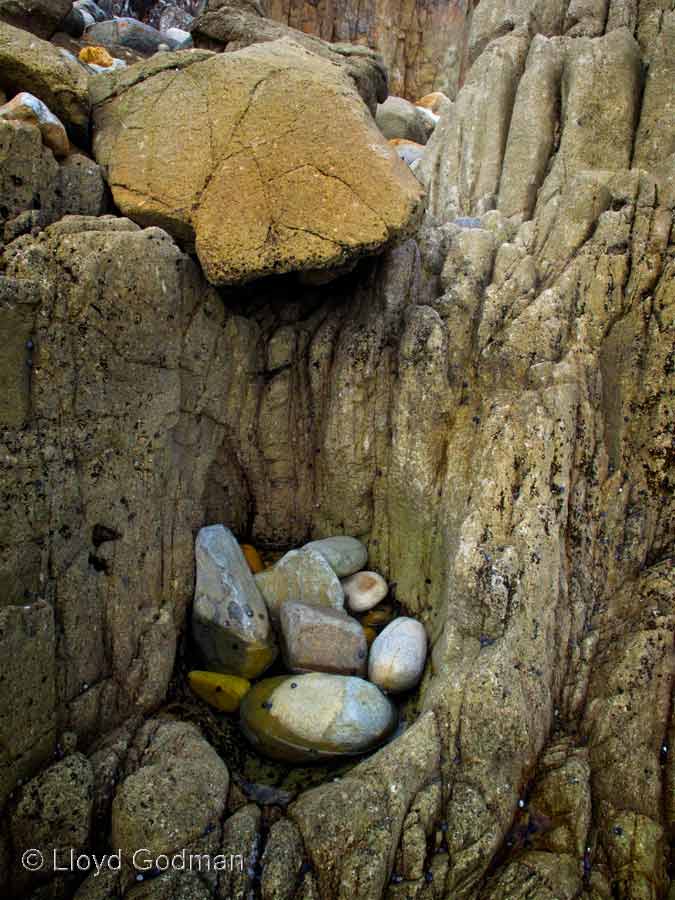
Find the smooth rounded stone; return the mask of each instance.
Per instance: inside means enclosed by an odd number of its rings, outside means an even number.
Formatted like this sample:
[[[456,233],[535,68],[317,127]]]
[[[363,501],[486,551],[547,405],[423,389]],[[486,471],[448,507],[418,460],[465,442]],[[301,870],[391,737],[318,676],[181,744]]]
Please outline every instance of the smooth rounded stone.
[[[188,681],[191,689],[195,694],[215,708],[228,713],[235,712],[239,707],[242,699],[250,689],[251,685],[247,679],[238,676],[198,670],[188,672]]]
[[[364,612],[373,608],[385,598],[388,592],[388,585],[385,579],[377,573],[370,571],[360,571],[342,580],[342,585],[347,607],[354,612]]]
[[[70,150],[70,144],[64,125],[49,109],[43,101],[28,92],[21,92],[0,108],[0,117],[10,121],[19,121],[31,123],[39,127],[44,145],[50,148],[56,157],[61,158],[67,156]]]
[[[203,528],[199,531],[196,541],[196,582],[192,621],[193,636],[207,663],[209,670],[251,678],[258,676],[273,661],[277,652],[266,606],[243,554],[233,534],[221,524]]]
[[[282,651],[287,668],[294,672],[325,672],[346,675],[365,675],[367,667],[367,642],[363,629],[357,620],[340,611],[329,609],[323,609],[296,602],[287,602],[282,607],[280,617]]]
[[[242,728],[247,738],[258,751],[274,759],[291,762],[299,762],[337,756],[361,754],[376,747],[393,731],[397,721],[397,710],[374,684],[357,677],[319,673],[265,679],[256,684],[243,700],[240,711]]]
[[[418,683],[422,675],[426,659],[427,645],[426,631],[421,623],[414,619],[406,617],[399,617],[389,624],[373,642],[370,652],[368,674],[369,680],[388,692],[398,692],[411,689]]]
[[[191,49],[194,45],[192,37],[189,32],[179,28],[171,27],[162,33],[166,42],[171,49],[180,50]]]
[[[91,18],[93,22],[101,22],[111,18],[94,0],[76,0],[73,4],[73,8]]]
[[[368,557],[367,549],[363,543],[355,538],[347,536],[335,536],[309,542],[302,549],[316,551],[326,559],[336,574],[341,577],[346,577],[364,568]]]
[[[264,570],[264,565],[259,553],[254,546],[247,544],[241,544],[241,549],[248,564],[253,574],[256,574]]]
[[[255,575],[255,582],[263,597],[273,621],[278,621],[281,608],[287,601],[296,601],[313,606],[344,610],[344,593],[339,579],[324,556],[320,553],[307,547],[302,549],[289,551],[273,567]]]
[[[426,110],[419,108],[409,101],[401,97],[389,96],[384,103],[378,105],[376,115],[376,122],[383,135],[389,139],[404,139],[425,145],[435,127],[435,122],[430,120],[426,114]]]
[[[171,40],[151,26],[132,18],[119,18],[95,23],[87,28],[85,34],[86,39],[105,46],[122,46],[136,51],[142,54],[150,55],[156,52],[160,44],[164,43],[171,44]]]

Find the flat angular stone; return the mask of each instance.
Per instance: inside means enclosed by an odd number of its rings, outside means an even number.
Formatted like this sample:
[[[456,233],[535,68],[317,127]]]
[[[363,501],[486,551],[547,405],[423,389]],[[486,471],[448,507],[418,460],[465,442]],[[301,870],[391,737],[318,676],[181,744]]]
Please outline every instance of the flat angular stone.
[[[196,541],[196,576],[195,599],[192,617],[193,635],[210,669],[247,678],[257,677],[277,655],[266,606],[239,545],[230,531],[220,524],[203,528],[199,531]]]
[[[282,605],[290,601],[297,601],[311,606],[332,608],[338,610],[344,610],[344,593],[339,579],[323,555],[309,548],[290,551],[271,568],[255,575],[255,581],[265,601],[272,620],[278,621]]]
[[[287,668],[294,672],[316,671],[348,675],[364,676],[367,668],[367,641],[363,628],[357,620],[337,610],[319,608],[296,602],[287,602],[281,609],[280,618],[282,650]]]
[[[343,577],[350,575],[364,568],[368,557],[367,550],[364,544],[357,539],[349,536],[334,536],[310,542],[302,549],[309,549],[319,552],[329,563],[338,576]]]

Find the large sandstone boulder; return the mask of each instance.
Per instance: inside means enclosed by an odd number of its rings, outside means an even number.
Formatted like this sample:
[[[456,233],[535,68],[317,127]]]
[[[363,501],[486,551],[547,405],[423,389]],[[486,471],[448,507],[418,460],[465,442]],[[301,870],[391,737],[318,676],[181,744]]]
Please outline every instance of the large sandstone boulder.
[[[312,35],[265,18],[258,0],[212,0],[207,10],[192,23],[191,30],[195,46],[213,50],[235,51],[254,44],[287,39],[299,44],[309,51],[341,66],[352,80],[367,106],[374,116],[377,104],[385,101],[388,92],[387,71],[380,56],[369,48],[350,43],[330,43]]]
[[[137,65],[121,75],[99,76],[93,87],[96,159],[105,167],[116,204],[127,215],[141,224],[159,224],[185,243],[194,245],[208,279],[216,285],[242,282],[273,273],[334,268],[380,248],[411,229],[422,192],[418,184],[379,133],[342,69],[290,42],[280,41],[208,57],[165,54],[163,61]],[[186,68],[175,70],[178,59]]]
[[[26,91],[38,97],[64,124],[76,142],[81,144],[87,140],[89,123],[89,104],[86,72],[78,63],[53,45],[21,29],[0,23],[0,87],[9,94]]]
[[[71,0],[0,0],[0,20],[20,28],[30,31],[43,38],[48,38],[52,36],[71,8]]]

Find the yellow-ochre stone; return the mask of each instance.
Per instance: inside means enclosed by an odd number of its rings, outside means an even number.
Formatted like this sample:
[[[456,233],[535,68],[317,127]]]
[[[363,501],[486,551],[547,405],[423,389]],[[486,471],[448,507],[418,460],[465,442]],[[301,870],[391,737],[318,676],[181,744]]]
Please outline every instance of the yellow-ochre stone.
[[[241,701],[248,692],[251,686],[247,679],[232,675],[227,675],[206,671],[191,671],[188,675],[188,681],[193,692],[212,706],[224,712],[234,712],[238,710]]]
[[[363,630],[366,637],[367,645],[370,646],[376,638],[378,633],[376,629],[370,626],[364,626]]]
[[[88,64],[92,64],[108,68],[113,65],[113,58],[103,46],[88,46],[82,48],[78,55],[80,61]]]
[[[264,565],[261,557],[256,548],[248,544],[241,544],[240,546],[244,556],[253,574],[256,574],[264,570]]]

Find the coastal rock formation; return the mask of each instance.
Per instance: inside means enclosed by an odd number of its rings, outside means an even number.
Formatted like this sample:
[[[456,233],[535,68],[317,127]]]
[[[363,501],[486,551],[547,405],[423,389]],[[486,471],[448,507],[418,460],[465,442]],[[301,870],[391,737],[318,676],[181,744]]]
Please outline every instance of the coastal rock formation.
[[[86,73],[77,62],[48,42],[44,41],[25,31],[0,22],[0,88],[12,95],[21,91],[29,92],[46,104],[50,111],[62,121],[76,142],[87,142],[89,126],[89,99]]]
[[[382,55],[388,71],[391,91],[413,101],[432,90],[442,90],[454,97],[461,83],[466,66],[466,48],[467,24],[478,5],[470,0],[450,0],[440,3],[427,0],[376,2],[354,3],[346,0],[336,3],[313,3],[309,0],[268,0],[266,7],[270,16],[295,28],[330,41],[348,41],[373,47]],[[215,4],[210,0],[209,9]]]
[[[69,731],[94,771],[92,846],[110,846],[110,806],[151,797],[160,819],[186,845],[242,853],[246,865],[213,881],[188,875],[106,882],[107,896],[241,896],[259,890],[272,900],[447,900],[573,900],[666,900],[671,892],[674,760],[673,345],[675,336],[673,11],[649,4],[509,4],[483,0],[463,35],[472,67],[416,166],[429,195],[425,219],[416,235],[327,284],[302,284],[291,275],[217,292],[165,231],[116,217],[66,217],[36,234],[24,233],[3,249],[0,310],[8,339],[2,343],[2,522],[0,569],[6,604],[0,612],[1,860],[14,859],[7,827],[22,800],[17,780],[38,778]],[[403,708],[399,734],[371,757],[289,797],[273,786],[227,785],[214,747],[237,763],[237,748],[206,718],[203,737],[181,720],[181,702],[143,724],[165,698],[194,583],[193,533],[215,521],[262,548],[285,548],[330,535],[355,534],[368,548],[368,564],[390,584],[391,606],[422,621],[431,652],[419,689]],[[212,774],[178,766],[175,804],[159,775],[182,746]],[[152,749],[155,731],[168,720],[181,731],[171,754]],[[215,58],[195,52],[170,61],[187,73]],[[0,890],[25,897],[23,883],[3,865]],[[140,840],[148,826],[137,803],[126,840]],[[103,883],[89,877],[77,899],[100,897]],[[96,75],[90,82],[94,94],[123,76]],[[37,87],[15,84],[33,93],[69,124]],[[204,802],[192,807],[191,778]],[[291,721],[306,728],[302,703]]]
[[[68,13],[72,5],[71,0],[0,0],[0,20],[16,27],[27,30],[43,38],[48,38],[52,36]]]
[[[181,68],[175,69],[176,58],[167,53],[159,65],[154,59],[98,81],[94,96],[94,148],[97,161],[105,168],[116,204],[136,222],[163,226],[176,238],[194,247],[208,279],[215,284],[241,283],[271,273],[335,268],[382,247],[411,229],[422,190],[378,132],[355,91],[341,69],[294,44],[280,41],[252,46],[234,53],[180,57]],[[138,130],[145,136],[139,146]]]

